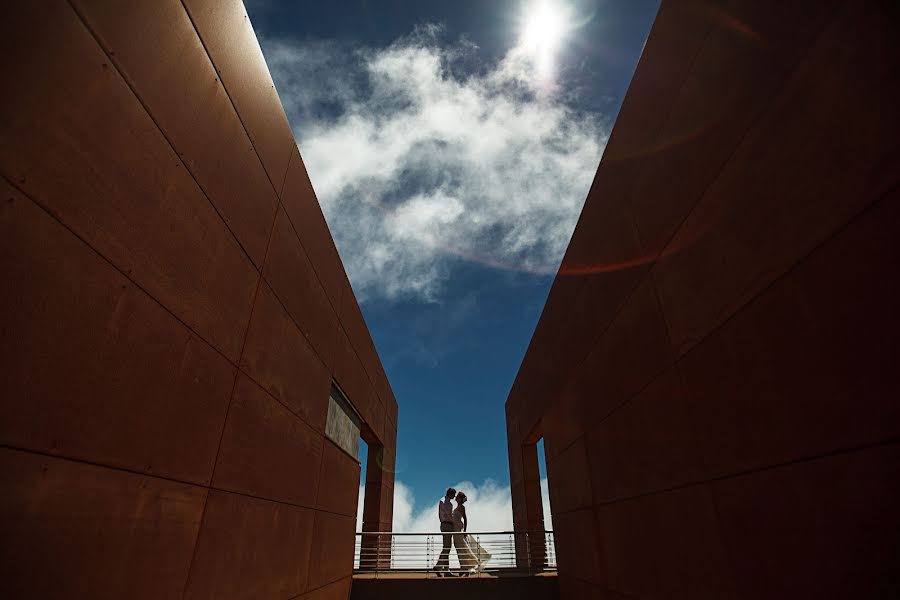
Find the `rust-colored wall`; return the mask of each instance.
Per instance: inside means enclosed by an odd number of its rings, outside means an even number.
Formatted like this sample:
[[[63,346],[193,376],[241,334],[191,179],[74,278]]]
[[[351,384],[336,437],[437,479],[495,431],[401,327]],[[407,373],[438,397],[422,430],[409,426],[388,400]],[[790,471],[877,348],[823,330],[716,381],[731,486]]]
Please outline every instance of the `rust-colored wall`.
[[[510,467],[516,528],[541,527],[532,443],[544,436],[562,590],[564,598],[880,598],[900,595],[900,371],[900,287],[897,283],[900,241],[900,20],[897,2],[812,0],[791,2],[664,0],[562,266],[507,402]]]
[[[0,596],[7,598],[342,598],[349,594],[360,465],[323,436],[330,385],[335,380],[362,416],[370,453],[365,521],[369,529],[390,529],[397,405],[317,202],[249,20],[239,1],[206,0],[123,2],[116,0],[17,2],[5,11],[0,28],[5,66],[0,153],[3,196],[0,226],[3,331],[0,353],[4,383],[0,412]]]

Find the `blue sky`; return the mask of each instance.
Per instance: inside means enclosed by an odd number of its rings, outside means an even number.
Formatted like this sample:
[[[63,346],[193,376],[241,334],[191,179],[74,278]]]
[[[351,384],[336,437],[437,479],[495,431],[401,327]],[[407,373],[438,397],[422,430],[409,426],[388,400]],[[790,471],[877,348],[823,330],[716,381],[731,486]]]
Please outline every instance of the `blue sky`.
[[[247,7],[319,199],[400,406],[395,529],[427,528],[434,503],[449,484],[467,487],[474,529],[502,528],[509,503],[504,404],[582,206],[658,6],[658,0],[352,0],[321,3],[278,0],[246,0]]]

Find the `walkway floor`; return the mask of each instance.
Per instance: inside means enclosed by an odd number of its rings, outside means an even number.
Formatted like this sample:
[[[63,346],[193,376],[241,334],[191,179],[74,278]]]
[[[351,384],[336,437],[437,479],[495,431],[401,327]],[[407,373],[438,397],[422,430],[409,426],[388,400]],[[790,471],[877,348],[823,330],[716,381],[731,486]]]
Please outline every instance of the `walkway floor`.
[[[473,579],[538,578],[555,578],[557,573],[551,571],[539,573],[532,573],[510,570],[512,571],[498,571],[482,572],[464,577],[438,577],[436,573],[432,572],[418,572],[414,571],[406,572],[389,571],[366,573],[355,573],[353,576],[354,580],[360,579],[364,580],[375,579],[436,579],[440,580]]]
[[[370,573],[354,575],[351,591],[351,600],[459,600],[463,598],[467,600],[559,600],[558,578],[555,573],[530,574],[518,572],[500,573],[479,573],[470,577],[442,578],[430,573]]]

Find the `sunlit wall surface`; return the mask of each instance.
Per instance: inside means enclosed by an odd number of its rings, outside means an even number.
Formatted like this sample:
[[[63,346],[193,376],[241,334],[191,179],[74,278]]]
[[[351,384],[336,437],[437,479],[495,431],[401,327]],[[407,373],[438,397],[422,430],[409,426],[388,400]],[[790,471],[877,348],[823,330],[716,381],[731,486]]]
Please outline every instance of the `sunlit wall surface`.
[[[900,528],[900,352],[899,285],[900,246],[898,42],[895,33],[900,25],[896,3],[821,1],[786,2],[663,1],[553,289],[506,404],[515,527],[530,530],[542,527],[535,444],[543,435],[562,597],[697,598],[875,598],[897,596]]]
[[[0,426],[2,598],[105,598],[346,597],[349,592],[360,463],[324,436],[330,389],[335,382],[362,418],[361,433],[378,460],[368,460],[365,529],[390,529],[397,405],[326,226],[253,31],[239,1],[201,0],[13,2],[1,22],[6,83],[2,97],[0,263],[3,272]]]

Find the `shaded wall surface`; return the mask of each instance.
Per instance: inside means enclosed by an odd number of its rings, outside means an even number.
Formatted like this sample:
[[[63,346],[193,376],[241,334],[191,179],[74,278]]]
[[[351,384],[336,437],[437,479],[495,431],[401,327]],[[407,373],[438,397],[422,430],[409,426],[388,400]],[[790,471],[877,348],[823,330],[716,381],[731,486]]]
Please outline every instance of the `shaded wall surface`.
[[[543,527],[535,441],[544,440],[563,598],[876,598],[897,596],[900,529],[900,335],[898,269],[900,262],[900,93],[897,3],[869,1],[715,2],[663,1],[576,229],[506,405],[515,526],[520,530]]]
[[[324,436],[329,393],[334,380],[360,414],[369,450],[364,528],[390,530],[397,405],[321,212],[249,20],[239,1],[204,0],[129,2],[113,0],[13,2],[0,24],[5,68],[0,152],[2,303],[0,434],[0,596],[7,598],[345,598],[349,595],[360,466]]]

